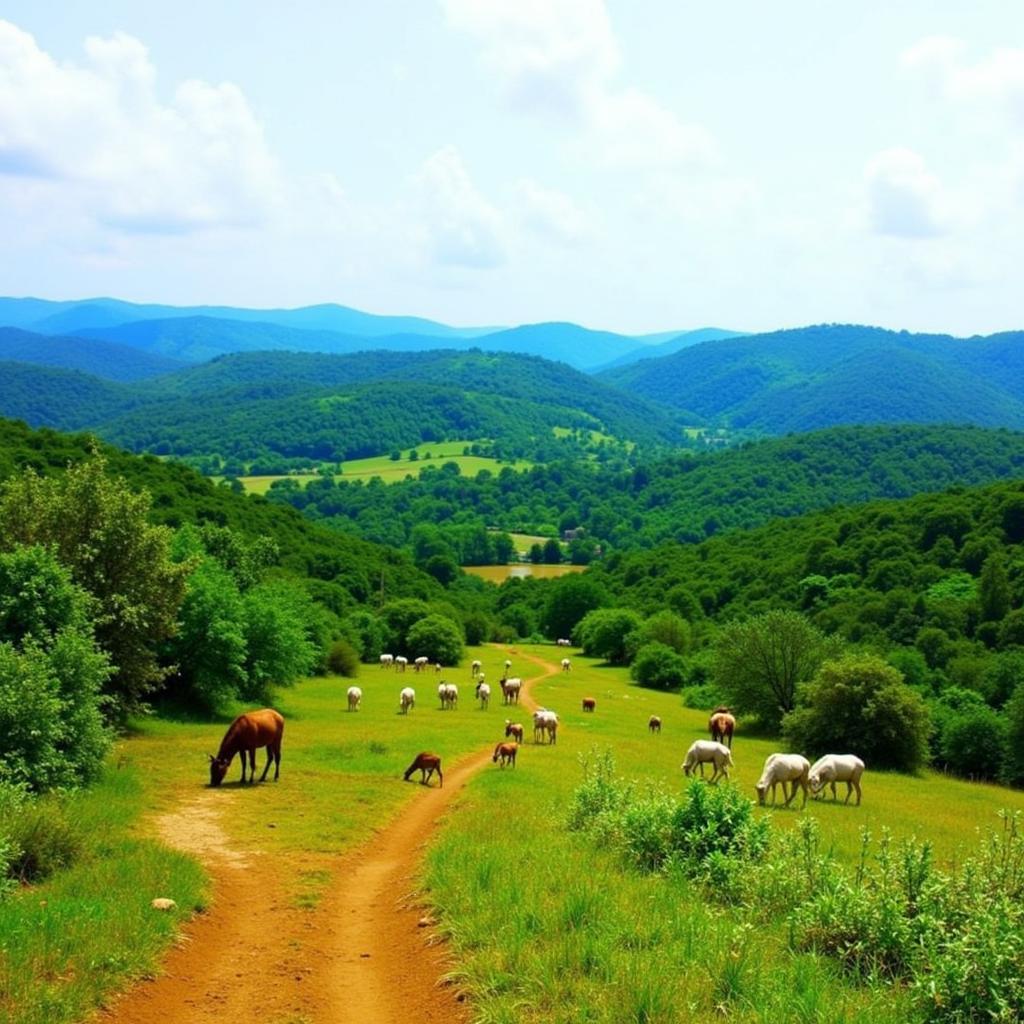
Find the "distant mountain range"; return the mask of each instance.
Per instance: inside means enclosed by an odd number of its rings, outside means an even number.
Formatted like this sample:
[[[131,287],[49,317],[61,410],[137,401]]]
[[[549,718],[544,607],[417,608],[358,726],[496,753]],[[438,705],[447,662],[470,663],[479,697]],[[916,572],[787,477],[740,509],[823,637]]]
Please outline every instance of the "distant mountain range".
[[[1024,331],[961,339],[945,335],[913,334],[860,326],[825,325],[709,341],[658,359],[647,359],[600,373],[601,380],[669,406],[690,410],[711,422],[773,434],[811,430],[841,424],[876,423],[971,423],[984,426],[1024,427]]]
[[[290,309],[251,309],[217,306],[178,307],[154,304],[136,304],[108,298],[61,302],[28,298],[0,298],[0,324],[46,335],[68,335],[125,345],[156,355],[188,362],[198,362],[237,351],[278,350],[345,354],[372,349],[415,351],[436,349],[440,341],[447,348],[472,348],[537,355],[589,371],[669,351],[705,338],[708,330],[721,337],[732,333],[715,329],[636,336],[591,330],[572,323],[546,323],[512,327],[455,327],[420,318],[376,315],[333,304]]]

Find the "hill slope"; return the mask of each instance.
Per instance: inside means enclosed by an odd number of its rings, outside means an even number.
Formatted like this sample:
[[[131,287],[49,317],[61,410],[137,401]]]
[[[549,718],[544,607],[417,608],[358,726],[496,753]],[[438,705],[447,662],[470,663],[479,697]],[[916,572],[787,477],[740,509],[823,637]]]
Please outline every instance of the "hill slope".
[[[776,433],[848,423],[895,422],[968,422],[982,425],[1024,427],[1024,334],[1014,333],[962,340],[943,335],[915,335],[856,326],[820,326],[704,343],[658,360],[648,360],[602,373],[599,378],[629,391],[733,425]]]

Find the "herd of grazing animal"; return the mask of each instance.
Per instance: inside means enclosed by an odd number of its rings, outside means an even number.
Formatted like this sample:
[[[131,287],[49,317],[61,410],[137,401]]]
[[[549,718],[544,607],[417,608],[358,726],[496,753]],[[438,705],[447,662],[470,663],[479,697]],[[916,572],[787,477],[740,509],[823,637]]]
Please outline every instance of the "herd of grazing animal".
[[[846,782],[845,804],[856,792],[856,805],[860,806],[862,794],[860,782],[866,766],[860,758],[851,754],[827,754],[812,764],[802,754],[774,753],[767,758],[755,789],[759,804],[766,805],[769,789],[773,806],[776,802],[778,785],[782,787],[783,806],[789,807],[799,788],[803,793],[802,807],[806,807],[808,796],[819,798],[828,786],[834,800],[838,800],[836,782]],[[275,767],[274,781],[279,777],[284,720],[278,712],[270,708],[241,714],[230,724],[216,756],[210,755],[210,786],[220,786],[236,753],[240,758],[243,784],[247,775],[249,783],[255,782],[256,748],[267,747],[267,760],[260,781],[265,781],[272,762]],[[705,765],[712,766],[711,784],[728,777],[733,764],[732,749],[736,720],[728,707],[715,707],[707,724],[711,739],[693,741],[680,768],[688,778],[699,772],[703,779]],[[505,719],[504,738],[496,744],[491,761],[514,769],[519,747],[524,741],[524,725]],[[552,710],[540,708],[533,712],[534,744],[556,745],[560,717]],[[417,769],[424,785],[437,773],[439,786],[444,786],[440,755],[421,751],[403,775],[407,782]],[[508,677],[513,662],[506,659],[500,684],[505,705],[518,704],[522,685],[520,677]],[[472,661],[471,673],[481,710],[487,711],[491,693],[479,660]],[[457,710],[458,685],[442,681],[437,688],[442,710]],[[405,716],[415,708],[416,692],[408,685],[399,692],[399,712]],[[379,665],[404,673],[408,658],[382,653]],[[347,688],[347,708],[350,713],[359,711],[364,692],[356,685]],[[656,714],[648,718],[649,734],[661,734],[662,720]],[[593,713],[596,709],[595,697],[582,697],[582,711]],[[422,655],[413,661],[417,673],[429,667],[430,660]],[[561,659],[562,672],[570,671],[570,660]],[[443,669],[435,663],[435,673]]]

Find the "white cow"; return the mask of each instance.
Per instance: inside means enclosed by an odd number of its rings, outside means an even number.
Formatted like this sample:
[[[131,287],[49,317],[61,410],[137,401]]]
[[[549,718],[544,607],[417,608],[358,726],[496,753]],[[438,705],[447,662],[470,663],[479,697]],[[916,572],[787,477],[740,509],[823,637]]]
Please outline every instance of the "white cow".
[[[391,668],[395,660],[393,655],[388,653],[380,654],[380,668]]]
[[[561,661],[561,668],[562,672],[569,672],[571,669],[571,662],[569,658],[563,658]]]
[[[442,710],[448,709],[453,711],[457,705],[458,697],[458,689],[456,684],[443,682],[439,684],[438,691]]]
[[[404,673],[408,664],[408,660],[407,657],[399,655],[394,658],[394,662],[396,671]]]
[[[429,663],[429,658],[425,656],[419,656],[414,661],[414,669],[416,672],[420,672],[426,669]]]
[[[699,740],[693,743],[688,750],[684,761],[681,767],[687,777],[693,775],[699,764],[702,778],[703,778],[703,764],[710,763],[715,767],[710,782],[715,783],[719,777],[728,777],[728,768],[733,766],[731,751],[725,745],[711,741]]]
[[[571,646],[571,640],[567,638],[558,638],[555,643],[559,646]]]
[[[489,684],[481,682],[476,685],[476,697],[480,700],[481,710],[486,710],[489,704],[489,700],[491,692]]]
[[[798,786],[803,789],[803,801],[802,808],[806,806],[808,791],[809,761],[801,755],[795,754],[774,753],[766,759],[761,777],[755,787],[760,805],[765,805],[767,789],[771,788],[773,806],[776,801],[776,786],[781,782],[785,799],[784,806],[788,806],[795,796]],[[787,783],[791,783],[791,791],[787,797],[786,791]]]
[[[502,678],[501,683],[504,704],[508,704],[515,703],[518,705],[522,686],[522,680],[518,677]]]
[[[415,705],[416,696],[415,691],[412,687],[404,687],[400,693],[400,708],[402,714],[407,714]]]
[[[350,686],[347,691],[347,697],[348,711],[351,712],[358,710],[362,696],[362,690],[357,686]]]
[[[833,799],[837,799],[836,781],[846,781],[847,791],[844,803],[848,803],[852,791],[856,789],[857,797],[856,803],[859,807],[861,800],[860,780],[865,769],[864,763],[858,756],[829,754],[822,757],[811,766],[808,780],[811,793],[817,797],[826,785],[830,785]]]
[[[559,721],[557,714],[553,711],[542,708],[538,708],[533,714],[534,730],[534,743],[540,743],[546,733],[548,743],[554,744],[557,742],[557,732]]]
[[[479,660],[473,660],[471,664],[471,677],[475,679],[482,671],[482,662]]]

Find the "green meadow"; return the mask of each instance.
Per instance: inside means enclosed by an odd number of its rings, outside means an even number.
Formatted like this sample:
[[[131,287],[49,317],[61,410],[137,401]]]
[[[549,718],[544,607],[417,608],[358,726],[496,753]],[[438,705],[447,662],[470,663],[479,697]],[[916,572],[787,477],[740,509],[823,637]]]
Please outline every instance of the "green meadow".
[[[791,952],[783,928],[715,904],[681,875],[640,875],[585,833],[569,833],[564,825],[572,792],[581,780],[580,756],[610,748],[621,775],[678,793],[687,786],[679,767],[690,741],[706,736],[706,714],[681,707],[679,697],[634,687],[623,670],[608,668],[570,652],[573,670],[536,683],[533,697],[562,716],[557,746],[534,745],[530,728],[516,769],[488,768],[469,782],[428,855],[423,880],[457,964],[455,979],[470,995],[479,1021],[643,1021],[652,1024],[716,1015],[758,1021],[858,1021],[868,1012],[876,1024],[908,1020],[905,996],[898,987],[849,983],[829,960]],[[353,681],[335,677],[307,680],[274,702],[287,719],[279,783],[242,787],[236,760],[222,789],[208,790],[207,754],[215,752],[230,716],[214,723],[151,718],[140,721],[112,755],[102,783],[68,801],[67,814],[92,838],[76,866],[0,904],[0,1016],[11,1024],[50,1024],[81,1019],[110,992],[152,971],[173,935],[174,918],[148,911],[153,895],[171,895],[185,914],[205,905],[209,885],[197,863],[156,840],[158,817],[200,801],[214,804],[233,849],[276,853],[281,883],[296,905],[312,909],[332,884],[336,855],[360,844],[419,792],[400,775],[419,750],[439,751],[447,765],[500,739],[505,715],[529,724],[525,707],[506,711],[497,698],[485,712],[474,702],[468,662],[479,657],[495,692],[507,650],[468,648],[463,664],[440,675],[365,668],[356,682],[364,693],[361,710],[348,713],[344,694]],[[868,765],[861,808],[825,801],[763,812],[782,830],[811,815],[820,823],[822,845],[844,863],[856,862],[862,829],[929,839],[939,864],[955,864],[972,847],[976,834],[996,827],[999,808],[1024,810],[1024,793],[924,773],[919,778],[872,772]],[[732,782],[750,797],[764,759],[779,744],[743,733],[742,723],[735,740]],[[514,672],[528,679],[541,671],[522,654],[557,663],[567,651],[550,645],[509,649]],[[461,701],[456,712],[440,712],[435,689],[440,677],[460,683]],[[398,692],[407,683],[417,690],[418,706],[406,717],[398,713]],[[661,735],[647,733],[650,714],[663,718]],[[582,713],[581,697],[595,697],[596,713]]]

